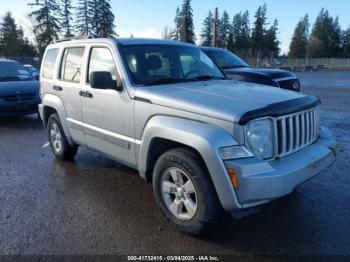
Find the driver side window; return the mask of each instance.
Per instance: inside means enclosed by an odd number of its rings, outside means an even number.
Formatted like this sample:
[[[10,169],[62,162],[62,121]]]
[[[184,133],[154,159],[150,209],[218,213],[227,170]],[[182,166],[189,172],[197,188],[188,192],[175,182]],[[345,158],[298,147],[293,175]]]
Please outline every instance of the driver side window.
[[[109,49],[104,47],[95,47],[91,49],[90,57],[88,75],[88,81],[89,83],[89,79],[92,72],[97,72],[102,71],[111,73],[113,81],[118,79],[118,75],[117,68],[114,61],[113,57]]]

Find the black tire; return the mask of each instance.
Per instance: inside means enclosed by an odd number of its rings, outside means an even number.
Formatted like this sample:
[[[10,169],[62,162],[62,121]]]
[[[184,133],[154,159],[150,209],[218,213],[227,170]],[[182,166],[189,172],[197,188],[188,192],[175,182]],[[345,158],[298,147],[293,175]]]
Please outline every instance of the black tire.
[[[61,160],[72,160],[75,156],[79,147],[76,145],[70,145],[68,142],[62,127],[59,117],[56,113],[54,113],[50,115],[50,116],[47,123],[47,133],[49,141],[52,151],[57,158]],[[60,147],[55,149],[54,146],[50,133],[51,130],[54,126],[55,125],[57,126],[60,133],[61,139],[61,145]]]
[[[185,148],[175,148],[163,153],[158,159],[155,165],[153,175],[153,188],[156,202],[167,219],[174,224],[176,228],[185,233],[191,235],[197,235],[203,233],[212,224],[220,220],[223,210],[217,196],[215,189],[203,162],[197,154]],[[196,198],[195,196],[197,207],[194,216],[187,220],[180,219],[173,214],[168,207],[162,190],[162,186],[164,182],[164,177],[173,167],[184,171],[193,184],[196,192]],[[172,201],[172,199],[167,201]]]

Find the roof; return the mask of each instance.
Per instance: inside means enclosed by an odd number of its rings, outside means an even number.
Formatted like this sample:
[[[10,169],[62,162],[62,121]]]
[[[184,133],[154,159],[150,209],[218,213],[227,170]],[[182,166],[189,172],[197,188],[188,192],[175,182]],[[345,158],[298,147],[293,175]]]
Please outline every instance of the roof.
[[[7,62],[16,63],[20,63],[18,61],[10,59],[4,58],[0,58],[0,62]]]
[[[199,47],[204,51],[228,51],[226,49],[215,47],[210,47],[202,46],[204,47]]]
[[[82,38],[62,39],[57,41],[50,44],[50,48],[54,48],[63,45],[79,44],[92,43],[116,43],[121,46],[126,45],[173,45],[180,46],[195,47],[195,45],[193,44],[186,43],[177,41],[158,39],[136,38],[92,38],[88,37],[90,38]]]
[[[158,39],[138,38],[116,38],[117,43],[121,45],[161,45],[163,44],[168,45],[172,45],[187,46],[192,47],[196,45],[192,44],[177,41],[169,40]]]

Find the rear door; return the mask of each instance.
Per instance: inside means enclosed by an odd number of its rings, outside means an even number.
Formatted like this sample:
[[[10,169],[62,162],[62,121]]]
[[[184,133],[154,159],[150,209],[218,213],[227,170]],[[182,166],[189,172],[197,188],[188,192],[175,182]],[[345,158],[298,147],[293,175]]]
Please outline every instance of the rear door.
[[[83,65],[85,50],[86,49],[84,45],[80,45],[78,46],[70,46],[63,49],[61,53],[61,62],[60,64],[58,80],[54,86],[52,87],[54,92],[63,100],[67,116],[68,125],[72,136],[73,140],[79,144],[85,144],[83,130],[82,116],[81,99],[80,92],[81,90],[83,70]]]

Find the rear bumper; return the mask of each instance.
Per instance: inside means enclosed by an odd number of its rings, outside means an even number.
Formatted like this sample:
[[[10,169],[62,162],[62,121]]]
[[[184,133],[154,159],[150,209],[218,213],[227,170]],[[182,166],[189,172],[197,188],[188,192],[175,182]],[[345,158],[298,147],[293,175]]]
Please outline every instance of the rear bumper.
[[[336,149],[336,143],[328,129],[322,128],[320,139],[315,143],[302,150],[282,159],[270,161],[264,161],[254,158],[231,161],[225,161],[226,167],[231,167],[235,169],[237,173],[239,187],[235,192],[242,209],[248,208],[270,202],[270,201],[288,194],[292,192],[296,186],[310,179],[332,164],[335,159]]]
[[[8,116],[23,115],[37,113],[38,111],[38,105],[40,102],[40,100],[35,100],[37,101],[33,101],[24,103],[16,103],[12,104],[8,103],[1,103],[0,106],[0,116]]]

